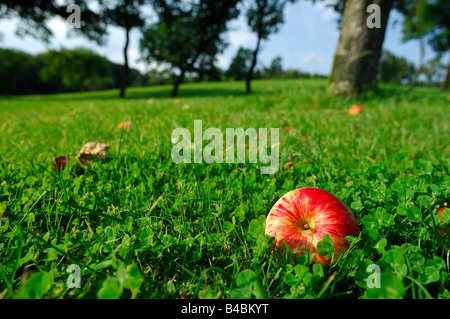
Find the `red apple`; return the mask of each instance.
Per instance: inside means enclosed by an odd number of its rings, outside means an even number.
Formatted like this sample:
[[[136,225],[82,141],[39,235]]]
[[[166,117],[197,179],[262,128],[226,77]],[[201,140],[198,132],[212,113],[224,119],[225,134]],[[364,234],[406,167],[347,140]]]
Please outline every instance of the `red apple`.
[[[339,199],[329,192],[318,188],[301,188],[289,192],[280,198],[275,204],[271,210],[266,220],[266,228],[265,233],[275,238],[274,242],[277,247],[282,248],[285,242],[292,253],[296,250],[302,251],[297,256],[304,252],[315,253],[313,261],[327,266],[333,259],[317,254],[317,245],[323,238],[324,234],[328,234],[333,242],[335,249],[333,260],[336,260],[338,256],[348,248],[348,243],[345,237],[348,236],[358,237],[360,229],[355,217],[347,206]]]

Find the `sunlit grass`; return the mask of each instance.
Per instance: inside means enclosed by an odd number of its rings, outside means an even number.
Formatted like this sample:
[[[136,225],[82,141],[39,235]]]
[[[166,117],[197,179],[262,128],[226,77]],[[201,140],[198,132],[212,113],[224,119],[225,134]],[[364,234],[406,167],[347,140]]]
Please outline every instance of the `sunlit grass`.
[[[0,99],[0,282],[0,297],[8,298],[29,296],[30,291],[40,291],[43,298],[92,298],[109,296],[127,298],[210,298],[249,297],[286,298],[434,297],[449,298],[447,251],[436,230],[435,210],[449,201],[450,129],[446,117],[450,110],[447,95],[434,88],[418,88],[411,93],[406,87],[382,86],[379,91],[360,98],[337,98],[326,95],[326,79],[254,81],[252,94],[245,94],[243,82],[185,84],[181,86],[179,98],[169,98],[171,87],[129,88],[126,99],[119,99],[117,90],[109,91],[4,98]],[[289,190],[307,186],[320,187],[333,192],[354,211],[362,230],[361,236],[335,266],[322,270],[309,264],[308,258],[292,259],[272,253],[264,236],[264,218],[277,199]],[[275,175],[262,175],[255,164],[174,164],[171,158],[171,132],[178,127],[186,127],[193,133],[194,120],[202,120],[203,128],[216,127],[225,132],[226,128],[280,128],[280,167]],[[83,175],[75,174],[76,163],[72,161],[60,175],[53,170],[54,157],[62,155],[73,158],[87,141],[107,142],[111,147],[107,157],[94,165]],[[379,264],[383,271],[384,289],[374,290],[365,286],[365,266],[370,262]],[[68,264],[79,264],[81,271],[81,288],[67,289]],[[356,116],[348,116],[347,109],[354,104],[362,105],[363,112]],[[116,128],[122,121],[132,121],[129,131]]]

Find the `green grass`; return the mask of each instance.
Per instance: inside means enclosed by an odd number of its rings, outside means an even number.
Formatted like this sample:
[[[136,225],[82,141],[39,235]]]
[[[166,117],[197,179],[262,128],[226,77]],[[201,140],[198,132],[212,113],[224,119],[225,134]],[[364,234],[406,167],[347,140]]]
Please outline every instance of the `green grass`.
[[[442,219],[434,215],[435,210],[450,201],[450,155],[449,102],[446,95],[433,88],[418,88],[411,92],[400,86],[382,86],[379,91],[358,99],[329,97],[324,80],[266,81],[253,82],[254,94],[244,94],[244,83],[182,84],[178,103],[169,96],[171,86],[129,89],[127,99],[119,100],[117,91],[110,91],[40,96],[4,97],[0,101],[0,298],[367,298],[450,298],[448,239],[440,237],[437,228]],[[303,187],[319,187],[334,193],[352,209],[362,230],[361,235],[352,241],[350,248],[332,267],[313,266],[305,255],[296,259],[275,254],[269,247],[270,239],[264,236],[265,217],[277,199],[290,190]],[[186,127],[192,132],[195,119],[203,120],[203,130],[209,127],[226,128],[280,128],[280,170],[274,175],[262,175],[255,164],[175,164],[171,159],[171,132],[178,127]],[[64,155],[74,158],[82,145],[89,141],[108,143],[111,147],[107,157],[90,167],[86,174],[76,175],[74,161],[59,175],[53,168],[54,157]],[[367,287],[369,264],[379,265],[381,272],[380,288]],[[79,265],[81,273],[80,288],[68,289],[69,264]],[[346,110],[354,103],[362,104],[363,114],[349,117]],[[121,121],[134,122],[130,130],[116,130]],[[291,154],[298,154],[290,168],[283,168]],[[449,223],[449,214],[445,213],[445,228]]]

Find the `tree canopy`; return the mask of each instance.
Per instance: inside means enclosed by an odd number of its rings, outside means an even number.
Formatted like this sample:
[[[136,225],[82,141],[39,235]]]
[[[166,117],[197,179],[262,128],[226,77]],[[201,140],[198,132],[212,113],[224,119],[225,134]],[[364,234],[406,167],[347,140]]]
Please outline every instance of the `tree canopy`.
[[[199,59],[210,59],[223,51],[226,45],[223,35],[227,28],[227,22],[237,17],[239,13],[237,6],[239,0],[210,0],[188,1],[173,1],[153,0],[153,6],[159,18],[158,22],[151,25],[144,31],[140,46],[143,55],[148,62],[156,62],[160,64],[167,64],[180,71],[171,95],[176,96],[178,92],[178,87],[182,83],[187,72],[196,71]]]
[[[257,43],[252,55],[252,60],[246,78],[246,89],[247,93],[251,92],[251,81],[257,62],[257,58],[261,45],[261,41],[266,40],[272,34],[278,32],[280,26],[284,21],[284,9],[287,3],[297,1],[295,0],[251,0],[246,15],[247,19],[247,23],[250,28],[257,36]]]
[[[65,19],[71,14],[67,12],[67,6],[74,3],[72,2],[53,0],[0,0],[0,20],[10,18],[19,18],[21,23],[18,23],[16,32],[23,36],[28,35],[42,40],[48,42],[53,34],[52,30],[48,27],[47,23],[51,18],[58,17]],[[89,6],[90,0],[77,0],[76,3],[82,13],[81,28],[73,30],[76,32],[81,32],[90,39],[95,41],[100,44],[102,43],[102,36],[105,34],[107,26],[104,22],[101,15]]]

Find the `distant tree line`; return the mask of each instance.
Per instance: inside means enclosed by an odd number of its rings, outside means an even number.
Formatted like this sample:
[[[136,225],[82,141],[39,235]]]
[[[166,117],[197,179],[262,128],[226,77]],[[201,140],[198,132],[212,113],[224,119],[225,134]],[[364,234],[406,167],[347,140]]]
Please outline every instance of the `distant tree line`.
[[[0,94],[40,94],[111,89],[122,88],[123,65],[113,62],[89,49],[84,48],[51,50],[35,55],[12,49],[0,48]],[[246,79],[251,61],[251,50],[240,48],[227,70],[223,70],[214,65],[202,62],[196,70],[185,75],[184,82],[223,81],[240,81]],[[129,70],[127,87],[146,86],[168,84],[173,84],[179,76],[170,69],[152,69],[144,73],[131,67]],[[293,69],[283,69],[282,58],[278,56],[274,58],[268,66],[264,66],[260,62],[253,72],[253,79],[284,78],[309,78],[313,75]]]
[[[40,54],[32,55],[21,51],[10,49],[0,49],[0,94],[23,94],[56,93],[80,91],[86,91],[121,88],[123,65],[112,62],[89,49],[78,48],[72,49],[50,50]],[[130,69],[127,86],[141,86],[146,85],[148,79],[136,69]]]
[[[403,84],[408,85],[412,88],[417,85],[440,86],[444,80],[446,75],[445,68],[446,68],[445,64],[441,62],[441,56],[437,55],[427,61],[421,63],[417,66],[403,57],[396,56],[391,51],[383,50],[380,60],[377,78],[379,82],[388,83]]]
[[[36,55],[32,55],[18,50],[0,48],[0,94],[40,94],[115,89],[123,87],[123,65],[113,62],[89,49],[84,48],[51,50]],[[441,61],[440,56],[436,56],[417,67],[405,58],[397,56],[387,50],[383,50],[380,60],[377,78],[379,82],[412,85],[439,85],[445,77],[445,66]],[[252,62],[254,50],[246,48],[239,47],[227,70],[222,70],[213,64],[202,62],[194,72],[189,72],[185,75],[184,82],[226,81],[246,81]],[[275,56],[267,66],[259,62],[252,72],[252,79],[278,79],[325,78],[325,75],[312,74],[295,69],[283,67],[283,61],[281,56]],[[126,87],[131,87],[173,84],[177,79],[178,75],[170,68],[162,69],[152,69],[144,73],[131,67],[128,71]],[[416,76],[418,67],[420,67],[421,78],[417,81]]]

